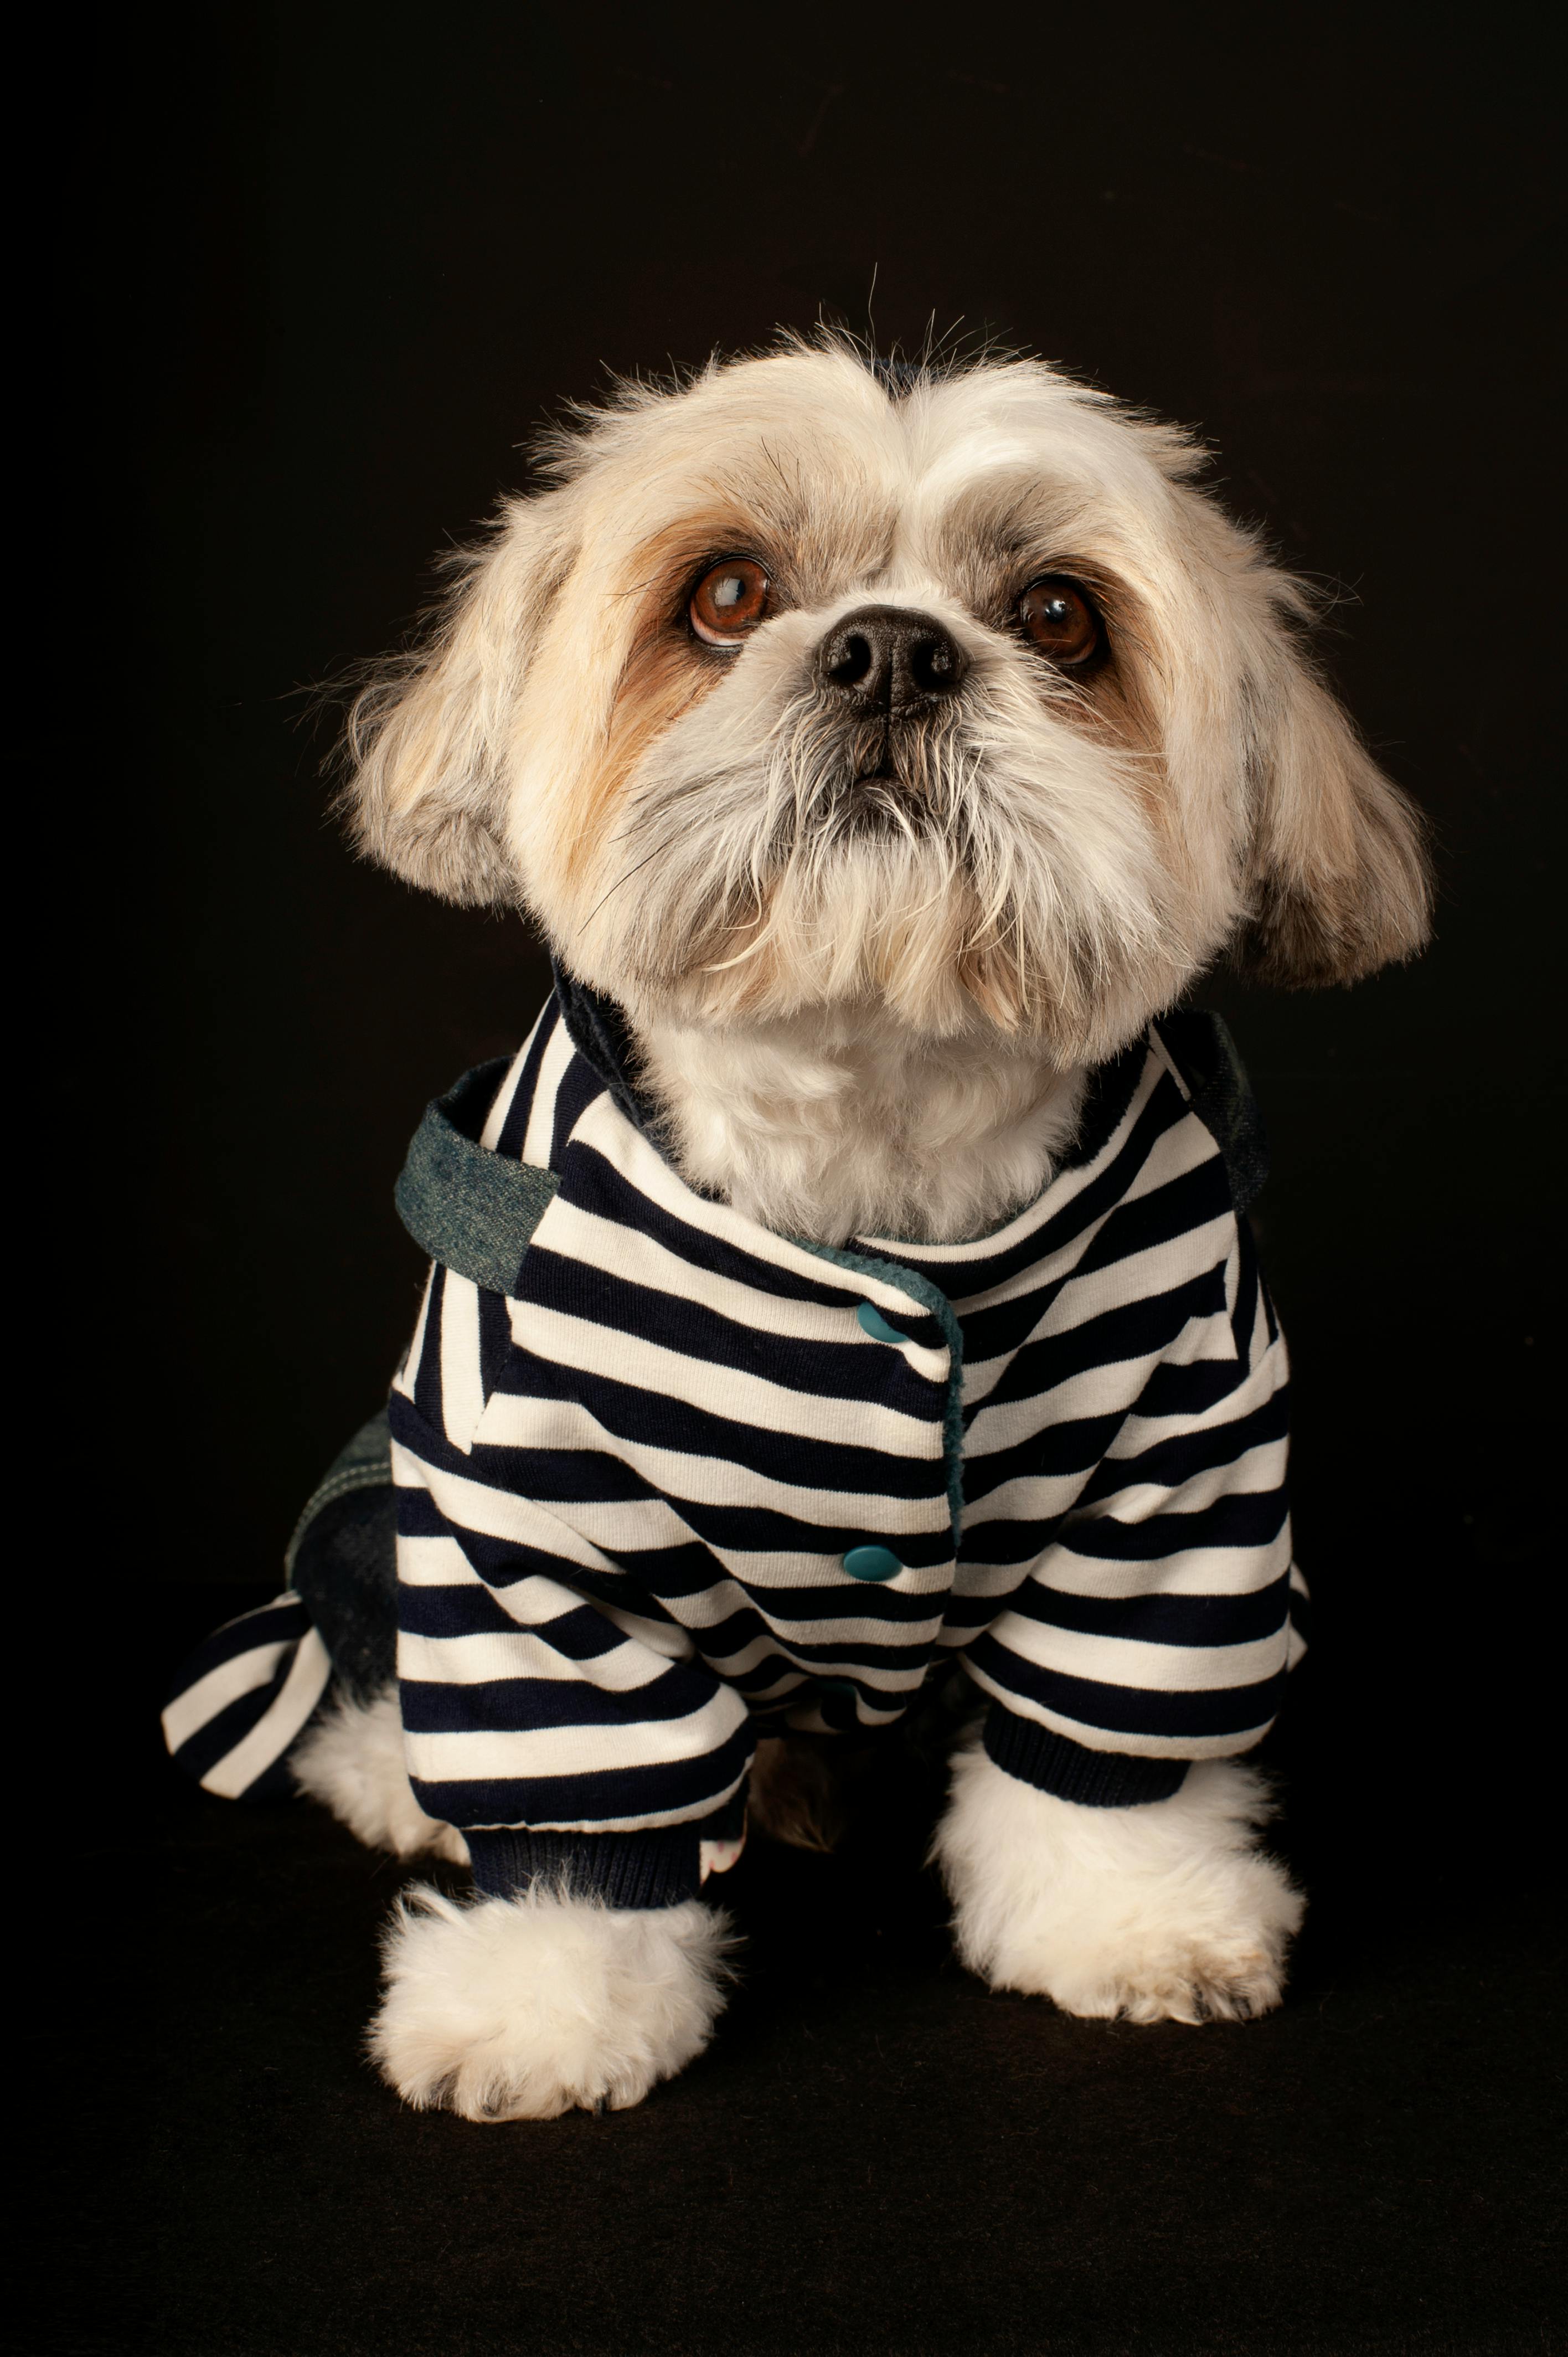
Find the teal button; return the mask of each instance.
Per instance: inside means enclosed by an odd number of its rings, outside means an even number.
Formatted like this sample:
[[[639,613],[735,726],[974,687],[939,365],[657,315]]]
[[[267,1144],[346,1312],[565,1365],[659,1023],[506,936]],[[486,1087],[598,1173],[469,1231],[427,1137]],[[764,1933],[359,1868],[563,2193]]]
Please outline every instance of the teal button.
[[[858,1689],[853,1681],[835,1678],[823,1678],[817,1681],[822,1693],[845,1696],[854,1699],[858,1699]]]
[[[860,1305],[857,1310],[857,1318],[864,1331],[872,1339],[879,1342],[901,1345],[909,1339],[891,1325],[873,1305],[867,1302]]]
[[[897,1577],[904,1568],[897,1557],[886,1546],[868,1544],[851,1549],[843,1556],[843,1568],[854,1579],[880,1584]]]

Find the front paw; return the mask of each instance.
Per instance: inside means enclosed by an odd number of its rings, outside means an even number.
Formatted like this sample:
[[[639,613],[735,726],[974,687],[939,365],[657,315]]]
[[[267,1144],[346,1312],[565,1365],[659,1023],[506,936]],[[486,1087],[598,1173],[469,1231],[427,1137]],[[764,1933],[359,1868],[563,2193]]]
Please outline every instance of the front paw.
[[[485,1898],[464,1907],[421,1885],[401,1900],[384,1943],[387,1990],[369,2039],[372,2053],[388,2083],[414,2107],[444,2106],[475,2121],[551,2118],[575,2107],[620,2109],[639,2103],[658,2082],[676,2073],[705,2048],[724,2002],[725,1953],[733,1945],[726,1919],[695,1900],[655,1910],[614,1910],[590,1899],[532,1892],[512,1900]]]
[[[937,1835],[936,1852],[955,1905],[955,1937],[962,1960],[993,1986],[1047,1996],[1066,2011],[1088,2018],[1122,2017],[1142,2023],[1247,2018],[1280,2003],[1288,1943],[1299,1928],[1305,1904],[1279,1865],[1256,1847],[1256,1828],[1269,1813],[1265,1789],[1255,1771],[1228,1761],[1197,1763],[1170,1800],[1125,1809],[1090,1808],[1058,1800],[1012,1778],[976,1749],[955,1760],[952,1801]]]

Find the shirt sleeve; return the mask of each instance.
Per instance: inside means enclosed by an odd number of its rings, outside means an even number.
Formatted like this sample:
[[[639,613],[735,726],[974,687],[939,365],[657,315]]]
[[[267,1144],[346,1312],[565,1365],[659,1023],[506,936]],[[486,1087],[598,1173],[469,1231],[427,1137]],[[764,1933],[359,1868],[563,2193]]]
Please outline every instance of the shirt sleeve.
[[[1089,1804],[1122,1805],[1160,1799],[1176,1789],[1190,1760],[1243,1753],[1262,1738],[1276,1713],[1291,1649],[1291,1525],[1286,1488],[1288,1363],[1245,1219],[1236,1222],[1224,1270],[1224,1307],[1187,1325],[1147,1375],[1133,1406],[1012,1604],[968,1652],[970,1671],[993,1697],[984,1739],[998,1765],[1041,1788]]]
[[[443,1301],[456,1281],[437,1269],[413,1351],[391,1399],[393,1475],[398,1495],[399,1680],[408,1772],[422,1808],[466,1833],[479,1888],[502,1892],[561,1873],[618,1905],[660,1906],[691,1895],[701,1878],[700,1844],[732,1832],[753,1748],[745,1702],[697,1660],[687,1634],[637,1598],[614,1563],[557,1513],[510,1486],[508,1447],[486,1443],[483,1412],[451,1422],[450,1402],[423,1382],[470,1362],[439,1329],[472,1308]]]

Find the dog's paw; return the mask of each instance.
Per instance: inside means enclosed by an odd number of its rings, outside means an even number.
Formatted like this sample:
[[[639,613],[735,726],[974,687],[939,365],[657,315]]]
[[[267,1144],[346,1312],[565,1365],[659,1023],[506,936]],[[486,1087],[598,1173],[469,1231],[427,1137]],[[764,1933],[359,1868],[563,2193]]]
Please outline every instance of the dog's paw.
[[[954,1933],[962,1961],[994,1986],[1046,1996],[1074,2015],[1151,2022],[1248,2018],[1280,2003],[1288,1943],[1299,1927],[1305,1905],[1280,1866],[1256,1846],[1256,1829],[1270,1813],[1266,1792],[1257,1773],[1234,1762],[1197,1763],[1170,1800],[1125,1809],[1090,1808],[1058,1800],[1011,1778],[976,1749],[955,1760],[952,1800],[937,1835],[936,1852],[955,1905]]]
[[[399,1698],[394,1687],[365,1704],[341,1695],[321,1715],[296,1747],[288,1763],[297,1788],[325,1806],[365,1845],[405,1858],[431,1853],[460,1865],[468,1863],[467,1845],[456,1828],[428,1816],[415,1798],[407,1774]]]
[[[724,2002],[725,1956],[733,1943],[726,1919],[695,1900],[658,1910],[616,1910],[589,1899],[532,1892],[512,1900],[488,1898],[460,1906],[427,1887],[416,1887],[401,1901],[384,1944],[387,1991],[371,2033],[371,2050],[388,2083],[415,2108],[444,2106],[477,2122],[551,2118],[572,2109],[625,2108],[639,2102],[658,2082],[675,2074],[705,2048]]]
[[[1255,1894],[1239,1894],[1234,1902],[1239,1928],[1226,1937],[1191,1932],[1170,1923],[1139,1925],[1129,1932],[1121,1928],[1101,1949],[1076,1948],[1069,1954],[1047,1944],[1017,1950],[1002,1961],[1004,1975],[994,1985],[1049,1996],[1061,2009],[1086,2018],[1121,2018],[1145,2024],[1170,2019],[1194,2025],[1216,2019],[1246,2020],[1277,2007],[1283,1996],[1286,1945],[1301,1920],[1302,1902],[1272,1864],[1268,1870],[1275,1888]]]

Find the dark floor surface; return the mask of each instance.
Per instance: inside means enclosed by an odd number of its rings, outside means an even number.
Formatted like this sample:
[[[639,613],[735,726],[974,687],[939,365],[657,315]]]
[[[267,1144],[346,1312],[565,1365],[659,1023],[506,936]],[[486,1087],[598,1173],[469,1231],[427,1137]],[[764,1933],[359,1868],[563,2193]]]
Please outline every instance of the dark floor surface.
[[[249,1811],[189,1793],[150,1770],[156,1842],[95,1861],[116,1877],[148,1987],[70,2129],[70,2252],[52,2270],[51,2330],[18,2348],[228,2357],[337,2357],[337,2352],[671,2352],[671,2357],[832,2352],[1279,2357],[1340,2352],[1465,2357],[1557,2348],[1552,2122],[1560,2115],[1560,1996],[1534,1837],[1513,1824],[1486,1841],[1451,1793],[1368,1810],[1312,1802],[1300,1759],[1281,1756],[1293,1800],[1283,1835],[1315,1897],[1285,2009],[1251,2026],[1142,2029],[1069,2020],[1043,2003],[990,1995],[950,1958],[940,1892],[918,1867],[919,1806],[877,1817],[833,1860],[752,1845],[728,1891],[747,1943],[745,1975],[710,2054],[631,2114],[492,2127],[405,2111],[362,2061],[360,2040],[375,1995],[374,1934],[402,1876],[306,1804]],[[82,2179],[102,2188],[102,2214],[81,2219]],[[1435,1811],[1454,1812],[1450,1853]]]

